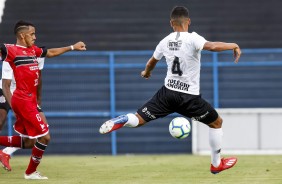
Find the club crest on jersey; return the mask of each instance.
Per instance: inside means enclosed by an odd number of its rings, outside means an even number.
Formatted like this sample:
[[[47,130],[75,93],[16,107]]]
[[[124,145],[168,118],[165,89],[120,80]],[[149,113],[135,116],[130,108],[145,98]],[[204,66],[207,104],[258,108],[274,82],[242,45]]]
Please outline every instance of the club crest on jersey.
[[[174,51],[179,50],[182,44],[182,40],[176,40],[178,41],[173,40],[169,40],[167,46],[169,49],[170,50]]]

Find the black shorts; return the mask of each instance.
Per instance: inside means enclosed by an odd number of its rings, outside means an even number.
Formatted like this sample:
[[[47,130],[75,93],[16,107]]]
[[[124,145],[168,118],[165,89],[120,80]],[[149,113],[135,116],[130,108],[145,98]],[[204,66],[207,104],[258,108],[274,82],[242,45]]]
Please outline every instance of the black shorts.
[[[213,122],[218,118],[218,114],[216,111],[208,102],[201,98],[201,95],[193,95],[179,92],[170,90],[163,86],[153,97],[140,108],[139,108],[137,112],[146,122],[163,117],[175,112],[187,117],[192,118],[205,124],[209,124]]]
[[[3,92],[1,88],[0,89],[0,109],[3,109],[7,111],[7,113],[8,113],[10,109],[11,109],[9,104],[3,94]]]
[[[42,108],[38,105],[37,104],[37,109],[39,112],[43,112]]]

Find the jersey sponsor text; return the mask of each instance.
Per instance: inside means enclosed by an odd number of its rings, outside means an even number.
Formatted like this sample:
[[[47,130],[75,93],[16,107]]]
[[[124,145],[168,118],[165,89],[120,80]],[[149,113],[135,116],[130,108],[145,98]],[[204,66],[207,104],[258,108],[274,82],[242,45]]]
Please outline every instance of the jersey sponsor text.
[[[182,82],[179,80],[169,79],[167,84],[165,85],[169,88],[172,88],[184,91],[188,91],[189,87],[189,84]]]

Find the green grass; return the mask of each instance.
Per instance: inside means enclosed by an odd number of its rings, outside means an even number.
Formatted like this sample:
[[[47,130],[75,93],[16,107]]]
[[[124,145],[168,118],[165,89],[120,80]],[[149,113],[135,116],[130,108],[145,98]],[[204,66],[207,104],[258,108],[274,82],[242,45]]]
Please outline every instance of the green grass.
[[[95,156],[45,156],[42,160],[41,164],[38,169],[40,172],[49,177],[49,180],[43,181],[29,181],[23,179],[23,174],[29,161],[29,157],[25,156],[14,156],[11,160],[12,172],[8,172],[4,170],[0,170],[0,183],[11,184],[37,183],[64,184],[153,184],[182,184],[187,183],[198,184],[282,184],[282,156],[238,156],[238,162],[232,169],[214,175],[209,172],[210,162],[210,156],[176,155],[155,155],[111,156],[103,156],[97,155]]]

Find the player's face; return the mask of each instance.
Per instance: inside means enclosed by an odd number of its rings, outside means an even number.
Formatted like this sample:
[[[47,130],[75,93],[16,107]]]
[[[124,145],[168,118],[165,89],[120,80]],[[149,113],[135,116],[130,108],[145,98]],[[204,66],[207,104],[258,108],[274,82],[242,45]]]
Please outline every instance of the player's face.
[[[29,26],[29,28],[24,35],[24,39],[27,46],[28,47],[32,47],[30,46],[34,45],[36,39],[35,32],[35,28],[31,26]]]

